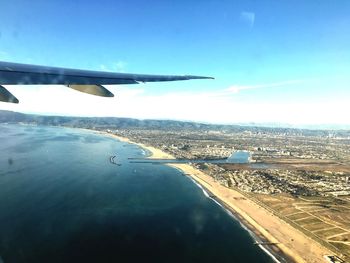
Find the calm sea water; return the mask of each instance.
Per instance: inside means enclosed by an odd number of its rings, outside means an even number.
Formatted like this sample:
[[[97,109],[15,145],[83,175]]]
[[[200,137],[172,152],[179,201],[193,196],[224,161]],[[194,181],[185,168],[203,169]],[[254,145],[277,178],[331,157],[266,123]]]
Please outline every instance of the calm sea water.
[[[203,193],[191,180],[178,171],[165,165],[131,164],[126,159],[130,157],[143,157],[144,151],[135,145],[126,144],[104,136],[81,130],[51,127],[38,127],[15,125],[0,125],[0,262],[176,262],[271,262],[270,258],[257,246],[247,232],[228,213],[207,197]],[[122,166],[111,165],[109,161],[109,155],[116,155]]]

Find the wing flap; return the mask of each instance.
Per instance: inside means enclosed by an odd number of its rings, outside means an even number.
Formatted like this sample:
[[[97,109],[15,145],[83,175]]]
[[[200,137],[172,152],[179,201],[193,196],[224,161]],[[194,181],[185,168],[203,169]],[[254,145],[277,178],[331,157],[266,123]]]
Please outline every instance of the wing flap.
[[[68,87],[75,90],[93,95],[104,97],[114,97],[114,94],[104,87],[100,85],[68,85]]]

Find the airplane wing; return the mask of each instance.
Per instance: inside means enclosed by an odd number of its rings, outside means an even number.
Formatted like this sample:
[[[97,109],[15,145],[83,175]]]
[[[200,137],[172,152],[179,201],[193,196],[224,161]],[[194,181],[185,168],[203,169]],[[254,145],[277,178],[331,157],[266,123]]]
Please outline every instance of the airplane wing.
[[[115,95],[101,85],[128,84],[137,84],[140,82],[154,82],[173,81],[197,79],[214,79],[210,77],[186,75],[152,75],[142,74],[120,73],[106,72],[86,70],[41,66],[35,65],[4,62],[0,62],[0,100],[6,102],[19,103],[18,99],[5,88],[1,85],[33,85],[37,84],[44,85],[55,85],[62,84],[79,91],[94,95],[106,97],[112,97]]]

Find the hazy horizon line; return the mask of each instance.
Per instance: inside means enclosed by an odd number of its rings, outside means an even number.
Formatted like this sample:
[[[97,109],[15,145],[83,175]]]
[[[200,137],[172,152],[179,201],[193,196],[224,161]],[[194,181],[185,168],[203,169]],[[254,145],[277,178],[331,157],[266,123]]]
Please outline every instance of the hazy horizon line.
[[[142,121],[150,120],[167,121],[171,121],[188,122],[209,125],[226,125],[252,127],[278,128],[302,129],[317,130],[350,130],[350,124],[329,123],[307,124],[296,124],[285,122],[258,122],[254,121],[240,122],[218,122],[218,123],[201,120],[181,119],[173,118],[144,118],[125,116],[97,116],[75,115],[67,115],[56,113],[29,112],[15,111],[4,110],[0,109],[0,111],[5,111],[9,112],[20,113],[28,115],[47,116],[67,117],[78,118],[115,118],[130,119],[134,119]]]

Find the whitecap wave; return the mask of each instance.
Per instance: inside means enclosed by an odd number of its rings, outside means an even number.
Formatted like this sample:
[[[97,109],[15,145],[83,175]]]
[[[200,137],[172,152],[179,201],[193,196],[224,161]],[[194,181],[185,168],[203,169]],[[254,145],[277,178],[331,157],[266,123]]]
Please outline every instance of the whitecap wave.
[[[258,246],[267,254],[271,257],[273,261],[277,263],[281,263],[281,261],[280,261],[267,249],[262,245],[260,243]]]
[[[213,199],[211,198],[210,197],[210,196],[206,190],[197,182],[193,179],[194,178],[189,177],[192,181],[193,182],[201,189],[204,195],[208,198]]]

